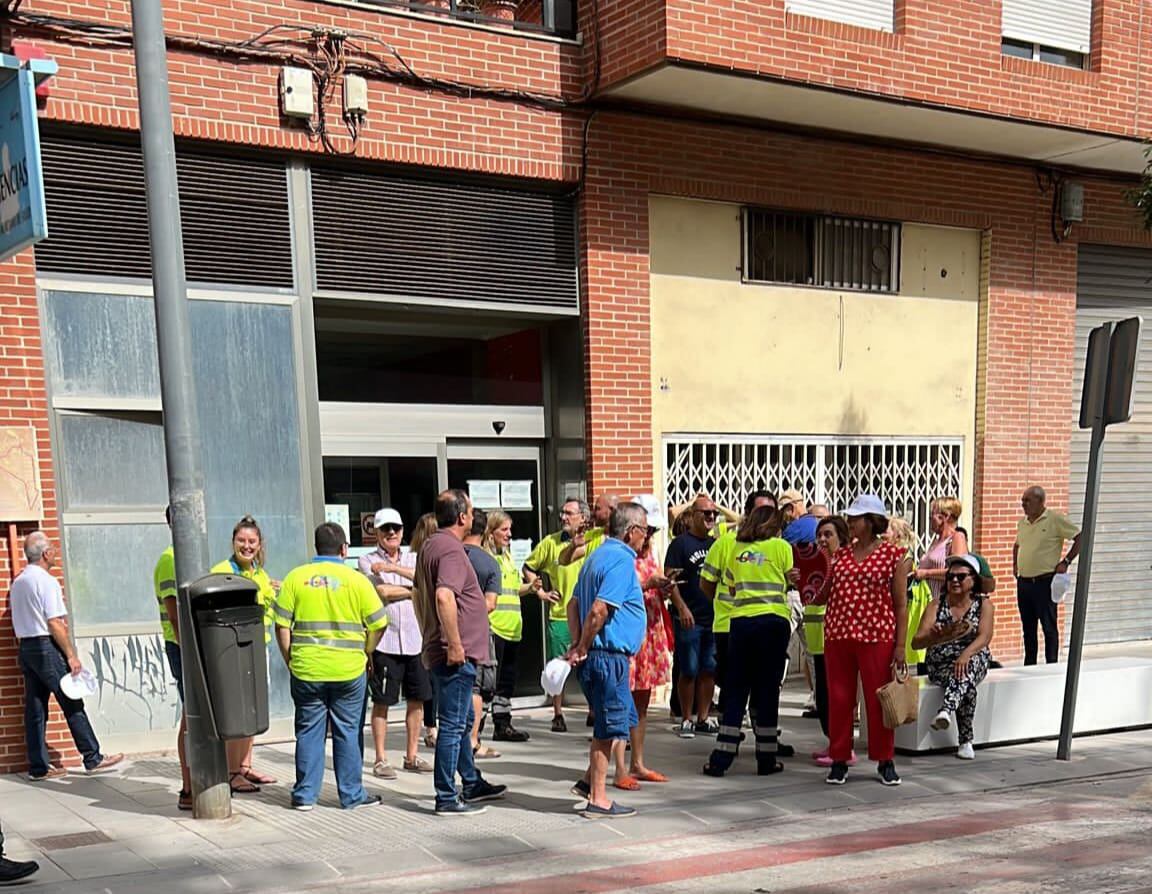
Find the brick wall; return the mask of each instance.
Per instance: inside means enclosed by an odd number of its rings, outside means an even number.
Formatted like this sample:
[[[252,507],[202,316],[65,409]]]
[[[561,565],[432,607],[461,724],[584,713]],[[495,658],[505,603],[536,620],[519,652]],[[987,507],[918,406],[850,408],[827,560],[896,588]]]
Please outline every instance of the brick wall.
[[[49,437],[40,328],[35,287],[35,275],[32,250],[0,265],[0,426],[32,424],[36,429],[44,514],[44,530],[58,543],[59,534],[55,487]],[[13,574],[23,568],[23,555],[20,546],[23,536],[38,526],[34,523],[23,522],[17,526],[17,568],[12,568],[8,521],[0,519],[0,536],[5,542],[0,552],[0,772],[27,769],[23,719],[23,682],[18,666],[16,642],[8,610],[8,594]],[[62,716],[54,705],[48,731],[48,743],[54,757],[74,764],[78,760]]]
[[[1099,0],[1094,4],[1093,53],[1088,71],[1005,57],[1001,53],[1000,0],[955,0],[946,4],[927,0],[894,0],[896,30],[888,33],[785,12],[785,0],[605,0],[605,17],[610,10],[627,24],[605,34],[603,68],[605,87],[663,62],[676,62],[964,109],[982,113],[1144,138],[1149,116],[1135,86],[1152,25],[1152,17],[1141,14],[1142,0]],[[659,59],[637,51],[637,46],[666,48]]]

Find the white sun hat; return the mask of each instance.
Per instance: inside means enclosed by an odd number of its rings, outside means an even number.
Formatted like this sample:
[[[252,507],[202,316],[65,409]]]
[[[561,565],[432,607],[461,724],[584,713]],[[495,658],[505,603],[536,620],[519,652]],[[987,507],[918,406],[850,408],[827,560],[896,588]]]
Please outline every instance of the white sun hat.
[[[879,515],[887,517],[887,510],[884,503],[878,496],[871,494],[860,494],[844,512],[845,516]]]

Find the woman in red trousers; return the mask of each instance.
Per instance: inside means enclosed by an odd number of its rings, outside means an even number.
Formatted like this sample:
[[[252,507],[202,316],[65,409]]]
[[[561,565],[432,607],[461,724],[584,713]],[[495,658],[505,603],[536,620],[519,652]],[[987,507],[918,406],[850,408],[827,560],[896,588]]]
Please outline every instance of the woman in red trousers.
[[[837,785],[845,783],[853,744],[853,723],[858,679],[862,685],[868,721],[868,755],[876,761],[879,780],[886,785],[899,785],[901,781],[894,764],[894,731],[886,728],[876,691],[892,679],[894,673],[907,671],[905,652],[907,625],[907,578],[911,566],[905,550],[880,539],[889,524],[883,502],[874,495],[860,495],[845,512],[852,541],[837,552],[819,599],[828,601],[825,619],[825,657],[829,706],[829,755],[833,761],[826,782]]]

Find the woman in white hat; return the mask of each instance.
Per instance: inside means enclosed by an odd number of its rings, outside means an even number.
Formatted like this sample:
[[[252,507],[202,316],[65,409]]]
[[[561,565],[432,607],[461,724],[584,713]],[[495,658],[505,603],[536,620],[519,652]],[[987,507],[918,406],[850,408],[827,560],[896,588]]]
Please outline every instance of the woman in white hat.
[[[899,785],[901,781],[894,764],[894,732],[883,725],[883,714],[876,692],[897,673],[906,673],[907,581],[911,563],[904,549],[881,539],[889,524],[884,503],[877,496],[867,494],[859,496],[845,512],[852,542],[839,550],[833,559],[831,572],[817,601],[827,600],[825,620],[825,657],[829,703],[829,754],[832,764],[825,782],[836,785],[845,784],[853,748],[853,721],[858,680],[862,685],[868,721],[868,757],[876,761],[879,780],[886,785]]]
[[[990,658],[989,645],[994,633],[995,611],[991,601],[983,598],[979,560],[971,554],[948,557],[945,578],[946,590],[925,611],[913,643],[914,648],[926,648],[929,679],[944,690],[943,704],[932,724],[933,729],[944,730],[950,726],[954,715],[957,726],[959,745],[956,757],[970,760],[974,758],[973,741],[973,722],[977,699],[977,687],[987,674]]]

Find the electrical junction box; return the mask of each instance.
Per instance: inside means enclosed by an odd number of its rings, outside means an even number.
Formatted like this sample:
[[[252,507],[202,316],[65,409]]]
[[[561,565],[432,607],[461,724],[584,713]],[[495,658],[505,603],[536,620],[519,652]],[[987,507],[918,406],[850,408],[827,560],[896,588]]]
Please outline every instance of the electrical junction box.
[[[312,117],[314,108],[312,72],[307,69],[285,66],[280,71],[280,92],[282,115],[292,118],[308,119]]]
[[[368,91],[367,82],[364,77],[353,74],[345,74],[343,82],[344,113],[349,116],[361,117],[368,112]]]
[[[1082,222],[1084,218],[1084,187],[1082,183],[1075,181],[1064,181],[1061,188],[1060,203],[1060,216],[1065,223]]]

